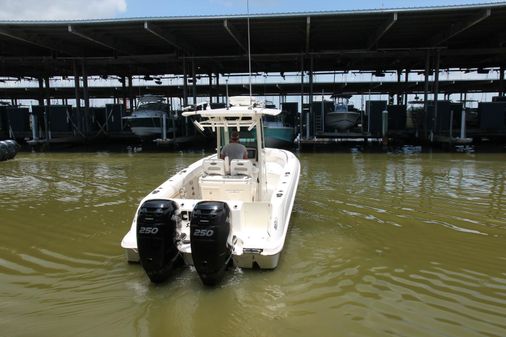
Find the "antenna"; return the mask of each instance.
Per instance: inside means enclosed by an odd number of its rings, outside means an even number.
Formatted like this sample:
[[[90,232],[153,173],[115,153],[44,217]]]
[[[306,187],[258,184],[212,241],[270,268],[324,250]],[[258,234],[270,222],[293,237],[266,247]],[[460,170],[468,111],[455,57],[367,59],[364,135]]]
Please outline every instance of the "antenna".
[[[250,17],[249,8],[249,0],[247,0],[247,25],[248,45],[248,53],[249,73],[249,88],[250,104],[251,107],[252,103],[252,91],[251,72],[252,72],[251,67],[251,47],[250,28],[250,20],[249,15]]]

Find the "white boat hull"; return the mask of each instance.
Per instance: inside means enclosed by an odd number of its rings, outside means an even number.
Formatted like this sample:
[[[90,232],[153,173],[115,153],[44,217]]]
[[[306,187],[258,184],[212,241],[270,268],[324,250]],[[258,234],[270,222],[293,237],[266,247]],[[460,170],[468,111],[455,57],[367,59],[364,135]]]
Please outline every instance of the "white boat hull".
[[[330,112],[326,114],[325,119],[325,125],[329,128],[333,128],[342,131],[348,130],[356,124],[360,116],[360,113],[352,111],[342,112]]]
[[[298,184],[300,169],[300,164],[297,158],[291,152],[283,150],[266,148],[267,168],[267,191],[270,195],[269,199],[264,201],[245,200],[245,194],[241,194],[239,185],[228,187],[235,178],[226,178],[221,182],[219,177],[215,179],[216,187],[210,186],[210,192],[193,190],[189,193],[190,185],[197,186],[197,182],[202,175],[202,166],[205,160],[216,158],[215,154],[198,161],[169,179],[141,201],[140,205],[149,200],[172,200],[176,202],[180,212],[191,212],[198,202],[204,200],[210,200],[209,195],[215,195],[214,200],[221,200],[226,202],[231,210],[231,235],[237,238],[232,249],[232,258],[237,267],[248,268],[258,267],[262,269],[273,269],[278,265],[279,257],[283,249]],[[139,258],[136,234],[136,217],[140,209],[138,209],[132,223],[130,230],[122,240],[121,245],[125,250],[128,262],[139,262]],[[193,265],[190,241],[180,243],[178,247],[184,258],[186,264]],[[190,238],[189,227],[189,221],[183,221],[180,234]],[[193,198],[203,196],[203,193],[207,198]],[[239,197],[234,199],[234,193]]]
[[[131,127],[131,132],[140,137],[153,137],[160,136],[161,134],[161,128],[159,127],[144,127],[138,126],[140,127]]]

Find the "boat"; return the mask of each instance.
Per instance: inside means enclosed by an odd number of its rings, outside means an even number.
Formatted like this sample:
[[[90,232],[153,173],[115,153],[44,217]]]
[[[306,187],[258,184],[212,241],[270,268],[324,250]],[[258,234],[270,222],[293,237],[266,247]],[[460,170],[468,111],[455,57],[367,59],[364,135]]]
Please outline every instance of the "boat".
[[[346,131],[355,126],[360,116],[360,112],[350,110],[348,105],[349,99],[352,96],[346,95],[333,95],[334,100],[334,109],[328,112],[325,116],[325,126],[331,129],[336,129],[340,131]]]
[[[154,138],[162,136],[162,127],[164,123],[164,118],[166,118],[166,130],[167,134],[173,133],[175,131],[174,126],[174,115],[171,116],[170,111],[170,107],[163,96],[157,95],[145,95],[140,97],[137,106],[131,115],[123,117],[123,118],[129,125],[132,132],[136,135],[142,138]]]
[[[286,121],[286,112],[281,112],[281,114],[274,116],[269,116],[271,115],[264,116],[263,121],[265,138],[265,142],[267,147],[279,148],[288,148],[294,145],[294,127],[289,125]],[[267,104],[266,107],[271,108],[275,108],[274,104]]]
[[[265,121],[264,124],[265,141],[267,147],[281,148],[285,148],[293,146],[294,142],[294,127],[284,126],[283,122],[277,121]]]
[[[200,117],[193,123],[201,130],[209,129],[215,131],[217,146],[216,153],[200,159],[177,173],[157,187],[140,202],[129,230],[121,242],[129,262],[140,262],[151,281],[157,283],[165,281],[179,264],[194,266],[203,284],[208,285],[218,284],[224,276],[226,268],[231,264],[241,268],[273,269],[277,267],[284,246],[299,180],[300,166],[298,158],[288,150],[264,147],[263,116],[277,116],[281,110],[267,108],[260,102],[252,100],[248,97],[231,97],[227,108],[183,111],[185,117]],[[241,140],[255,141],[248,146],[248,159],[220,159],[220,148],[228,143],[228,136],[234,130],[239,132]]]

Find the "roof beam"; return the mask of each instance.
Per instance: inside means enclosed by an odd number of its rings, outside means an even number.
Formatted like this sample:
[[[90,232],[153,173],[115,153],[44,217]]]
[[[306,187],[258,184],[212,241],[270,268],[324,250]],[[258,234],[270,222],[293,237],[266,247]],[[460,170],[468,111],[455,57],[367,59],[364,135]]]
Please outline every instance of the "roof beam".
[[[94,43],[101,46],[124,54],[129,55],[132,53],[128,51],[127,51],[122,48],[118,48],[117,46],[98,40],[97,39],[86,34],[81,31],[77,30],[75,26],[69,25],[68,26],[68,32],[75,35]]]
[[[429,42],[429,46],[437,46],[447,41],[453,37],[461,33],[475,25],[489,17],[491,14],[491,7],[481,11],[476,15],[469,18],[468,20],[452,25],[448,31],[439,34],[432,38]]]
[[[307,17],[306,18],[306,33],[305,50],[307,54],[309,52],[310,44],[311,26],[311,17],[309,16]]]
[[[231,36],[241,48],[244,52],[248,53],[248,50],[243,41],[245,41],[242,37],[240,33],[235,29],[235,27],[228,22],[228,18],[223,21],[224,27]]]
[[[368,40],[367,49],[369,50],[376,46],[378,42],[387,32],[393,25],[397,22],[398,14],[399,13],[395,12],[390,15],[390,16],[377,30],[374,35],[371,36]]]
[[[69,53],[56,48],[56,47],[46,44],[43,43],[39,41],[36,41],[28,37],[21,36],[8,31],[4,29],[0,29],[0,35],[1,35],[29,44],[45,49],[66,54],[69,55]]]
[[[187,44],[183,42],[178,40],[174,35],[166,31],[164,31],[158,27],[152,24],[145,20],[144,25],[144,29],[173,47],[180,50],[192,53],[195,50]]]

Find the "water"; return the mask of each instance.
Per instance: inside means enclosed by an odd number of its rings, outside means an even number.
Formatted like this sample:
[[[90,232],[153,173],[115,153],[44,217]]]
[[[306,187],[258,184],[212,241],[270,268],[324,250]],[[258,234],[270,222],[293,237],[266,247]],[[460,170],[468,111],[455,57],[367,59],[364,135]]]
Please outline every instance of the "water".
[[[423,154],[415,153],[365,154],[355,153],[301,154],[301,179],[285,248],[278,269],[270,271],[231,270],[219,287],[210,289],[202,286],[195,270],[185,269],[164,285],[152,285],[139,265],[127,264],[119,245],[141,198],[169,176],[199,158],[203,154],[111,154],[107,153],[65,154],[20,154],[13,160],[0,163],[0,336],[10,336],[362,336],[506,336],[506,154]]]

